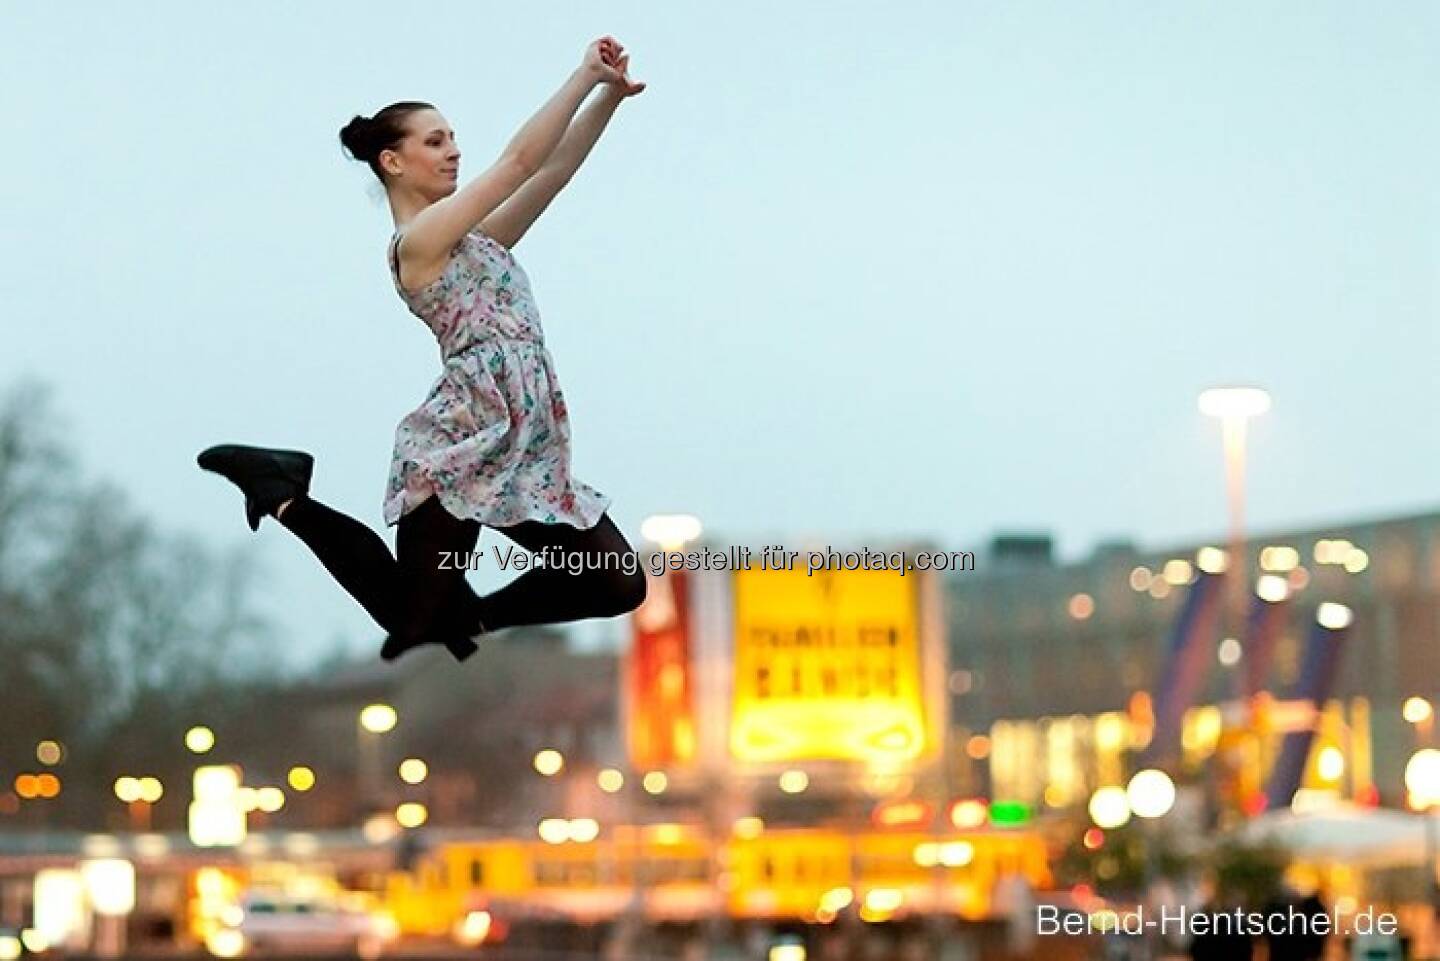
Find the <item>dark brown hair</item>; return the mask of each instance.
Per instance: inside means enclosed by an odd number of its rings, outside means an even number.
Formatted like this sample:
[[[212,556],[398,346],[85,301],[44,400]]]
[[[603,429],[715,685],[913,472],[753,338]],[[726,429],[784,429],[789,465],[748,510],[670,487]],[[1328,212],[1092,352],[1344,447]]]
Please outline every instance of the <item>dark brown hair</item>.
[[[407,135],[406,122],[410,115],[421,110],[435,109],[429,102],[403,101],[390,104],[369,118],[357,115],[339,131],[341,145],[353,159],[367,163],[378,179],[384,182],[384,173],[378,162],[378,157],[383,150],[395,148]]]

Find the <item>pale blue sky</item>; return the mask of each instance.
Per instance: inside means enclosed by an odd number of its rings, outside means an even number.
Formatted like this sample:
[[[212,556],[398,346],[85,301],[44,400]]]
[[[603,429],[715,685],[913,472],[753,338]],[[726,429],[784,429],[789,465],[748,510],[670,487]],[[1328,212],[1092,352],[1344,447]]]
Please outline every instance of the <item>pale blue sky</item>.
[[[0,14],[0,114],[7,130],[0,279],[5,326],[0,385],[27,373],[52,381],[89,469],[113,476],[147,509],[222,546],[246,541],[273,572],[273,609],[296,652],[344,636],[360,651],[380,640],[371,623],[279,526],[249,535],[235,490],[192,466],[196,450],[226,440],[304,447],[318,454],[315,494],[377,526],[395,422],[421,399],[439,368],[434,340],[393,294],[383,262],[390,221],[368,171],[340,155],[335,132],[353,114],[399,99],[431,99],[450,117],[474,174],[567,75],[592,37],[611,32],[629,46],[646,93],[625,105],[586,168],[516,252],[531,275],[574,422],[576,473],[615,498],[615,520],[631,535],[651,511],[692,510],[720,542],[883,542],[915,536],[971,547],[999,528],[1052,528],[1069,557],[1117,534],[1151,545],[1215,536],[1225,525],[1218,430],[1195,410],[1195,393],[1218,381],[1260,382],[1276,400],[1253,434],[1251,522],[1259,530],[1434,508],[1440,501],[1435,389],[1440,343],[1440,8],[1428,3],[1254,3],[608,4],[604,12],[554,4],[427,3],[424,19],[393,4],[97,4],[6,4]]]

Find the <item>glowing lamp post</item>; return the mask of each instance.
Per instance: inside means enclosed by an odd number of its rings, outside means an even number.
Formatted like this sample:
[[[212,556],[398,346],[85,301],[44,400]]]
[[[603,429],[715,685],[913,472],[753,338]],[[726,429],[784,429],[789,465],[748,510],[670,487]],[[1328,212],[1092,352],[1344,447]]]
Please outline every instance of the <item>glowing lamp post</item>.
[[[1229,556],[1235,562],[1234,580],[1237,585],[1247,579],[1244,546],[1246,439],[1248,420],[1270,410],[1271,400],[1267,391],[1255,387],[1218,387],[1203,391],[1197,400],[1201,413],[1221,419],[1229,519]],[[1237,589],[1232,594],[1238,616],[1243,596]]]
[[[673,551],[682,549],[684,545],[698,539],[702,532],[702,526],[698,518],[688,514],[660,514],[647,517],[641,524],[641,537],[659,546],[662,551]]]
[[[366,804],[375,809],[380,803],[382,769],[380,736],[392,731],[398,725],[398,713],[390,704],[374,703],[363,708],[358,715],[358,746],[360,775],[363,785],[362,793]]]

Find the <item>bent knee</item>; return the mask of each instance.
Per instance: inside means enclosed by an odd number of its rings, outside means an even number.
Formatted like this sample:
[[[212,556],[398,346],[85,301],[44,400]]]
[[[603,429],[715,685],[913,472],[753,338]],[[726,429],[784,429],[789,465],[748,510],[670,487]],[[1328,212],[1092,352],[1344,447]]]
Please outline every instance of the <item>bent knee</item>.
[[[636,570],[635,572],[626,574],[620,594],[620,601],[623,606],[622,613],[633,611],[639,607],[646,599],[648,590],[648,580],[643,570]]]
[[[608,579],[605,602],[605,616],[616,616],[634,611],[643,603],[647,595],[647,579],[643,569],[637,568],[632,571],[618,572]]]

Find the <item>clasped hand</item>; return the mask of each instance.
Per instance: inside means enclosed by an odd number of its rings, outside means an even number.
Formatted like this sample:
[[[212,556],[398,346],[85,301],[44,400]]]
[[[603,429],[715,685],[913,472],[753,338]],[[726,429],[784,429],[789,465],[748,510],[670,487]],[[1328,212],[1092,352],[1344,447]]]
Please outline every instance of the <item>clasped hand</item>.
[[[621,44],[612,37],[606,36],[592,43],[586,50],[583,65],[597,76],[601,82],[613,85],[618,89],[623,97],[635,96],[646,88],[646,83],[631,80],[628,75],[629,56]]]

